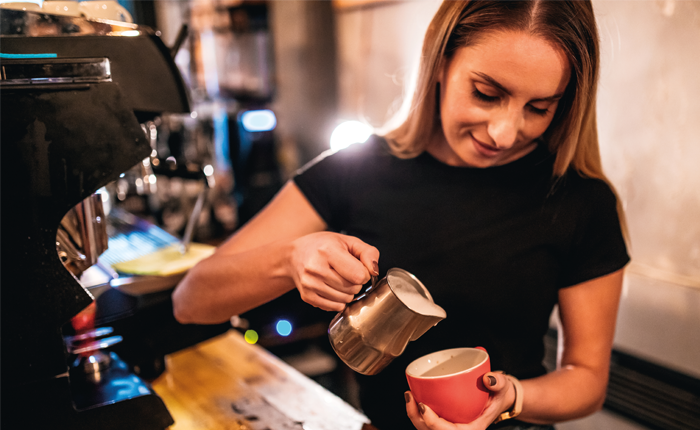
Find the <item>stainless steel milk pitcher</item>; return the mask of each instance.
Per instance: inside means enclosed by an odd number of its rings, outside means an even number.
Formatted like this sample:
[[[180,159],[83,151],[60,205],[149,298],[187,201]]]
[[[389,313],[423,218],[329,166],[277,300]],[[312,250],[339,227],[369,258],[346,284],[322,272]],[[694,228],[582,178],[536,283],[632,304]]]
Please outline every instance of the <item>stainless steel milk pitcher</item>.
[[[428,330],[446,317],[446,313],[440,306],[436,305],[426,287],[412,274],[402,269],[392,268],[387,272],[387,276],[372,286],[362,295],[347,305],[343,311],[337,314],[331,322],[328,330],[330,342],[338,356],[352,369],[364,375],[373,375],[378,373],[396,357],[402,353],[409,341],[416,340]]]

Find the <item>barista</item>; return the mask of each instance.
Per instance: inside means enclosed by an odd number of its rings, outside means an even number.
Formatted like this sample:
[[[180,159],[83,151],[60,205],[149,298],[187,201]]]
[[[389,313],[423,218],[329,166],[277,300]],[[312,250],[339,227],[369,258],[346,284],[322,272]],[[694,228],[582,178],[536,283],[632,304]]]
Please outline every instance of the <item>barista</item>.
[[[603,173],[598,152],[595,105],[599,58],[597,33],[591,2],[517,1],[447,1],[440,7],[425,36],[418,84],[406,118],[400,126],[382,136],[373,136],[366,144],[318,157],[289,182],[269,205],[207,259],[192,269],[173,293],[175,315],[181,322],[218,323],[296,288],[305,302],[328,311],[341,311],[373,273],[383,275],[392,267],[401,267],[420,278],[449,317],[408,347],[405,352],[377,376],[359,377],[363,410],[377,427],[386,430],[414,426],[420,429],[551,428],[549,424],[584,416],[600,409],[605,396],[610,354],[624,267],[628,261],[618,201]],[[410,360],[441,349],[480,345],[489,350],[492,366],[520,379],[522,390],[501,372],[489,372],[482,380],[491,393],[486,409],[474,422],[454,427],[425,406],[414,403],[403,373]],[[549,317],[555,303],[559,308],[564,342],[558,369],[548,374],[542,364]]]

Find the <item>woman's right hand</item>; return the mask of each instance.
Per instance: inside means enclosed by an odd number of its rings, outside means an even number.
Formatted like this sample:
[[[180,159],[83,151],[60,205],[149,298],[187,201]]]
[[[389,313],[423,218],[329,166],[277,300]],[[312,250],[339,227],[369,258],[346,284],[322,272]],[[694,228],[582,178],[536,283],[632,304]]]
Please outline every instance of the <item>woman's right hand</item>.
[[[378,276],[378,267],[379,251],[374,247],[355,237],[329,232],[319,232],[306,235],[297,239],[293,243],[290,261],[290,267],[294,283],[304,301],[323,310],[340,312],[354,297],[369,280],[372,275]]]

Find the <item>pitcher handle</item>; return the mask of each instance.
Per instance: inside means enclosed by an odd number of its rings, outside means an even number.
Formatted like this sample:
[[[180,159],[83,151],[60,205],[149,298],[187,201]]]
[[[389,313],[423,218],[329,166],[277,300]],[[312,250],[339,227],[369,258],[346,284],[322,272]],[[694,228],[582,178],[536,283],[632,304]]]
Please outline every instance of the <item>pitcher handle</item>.
[[[378,277],[375,275],[371,275],[371,283],[365,290],[360,292],[352,301],[357,301],[363,298],[376,287],[376,285]]]

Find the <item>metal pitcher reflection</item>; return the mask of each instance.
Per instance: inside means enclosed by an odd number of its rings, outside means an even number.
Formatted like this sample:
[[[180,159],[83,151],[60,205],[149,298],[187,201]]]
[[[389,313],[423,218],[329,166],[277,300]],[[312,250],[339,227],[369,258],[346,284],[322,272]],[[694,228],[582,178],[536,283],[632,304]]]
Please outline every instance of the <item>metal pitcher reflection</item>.
[[[446,317],[446,312],[434,302],[426,287],[413,274],[398,268],[392,268],[387,272],[387,276],[371,287],[362,295],[347,305],[343,311],[337,314],[331,322],[328,331],[330,341],[337,355],[353,370],[364,375],[375,375],[383,369],[396,357],[402,354],[409,341],[414,341]]]

